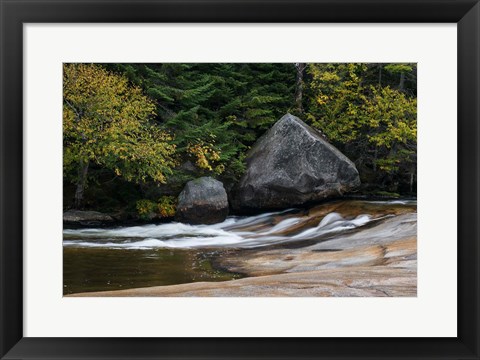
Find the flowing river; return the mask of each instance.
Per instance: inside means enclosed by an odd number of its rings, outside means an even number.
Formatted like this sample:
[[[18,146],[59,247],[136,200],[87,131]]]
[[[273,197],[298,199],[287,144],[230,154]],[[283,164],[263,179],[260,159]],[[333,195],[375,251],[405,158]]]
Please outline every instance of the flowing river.
[[[220,260],[239,256],[243,253],[260,252],[273,249],[289,249],[305,247],[353,232],[360,233],[364,230],[395,216],[416,212],[416,200],[376,201],[345,200],[315,206],[308,209],[289,209],[284,211],[264,213],[253,216],[230,216],[222,223],[211,225],[191,225],[173,222],[162,224],[151,224],[138,226],[110,228],[67,229],[63,230],[64,263],[64,294],[177,284],[204,281],[222,281],[240,278],[246,276],[224,266]]]

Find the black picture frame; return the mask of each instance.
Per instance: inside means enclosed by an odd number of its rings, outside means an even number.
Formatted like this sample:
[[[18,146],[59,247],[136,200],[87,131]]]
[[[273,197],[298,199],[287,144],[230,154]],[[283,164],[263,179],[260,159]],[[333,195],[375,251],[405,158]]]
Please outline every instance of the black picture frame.
[[[217,359],[231,358],[240,359],[375,358],[394,359],[479,359],[479,262],[479,223],[480,95],[480,5],[478,0],[273,0],[139,0],[108,1],[70,0],[61,1],[49,0],[0,0],[1,30],[0,169],[0,312],[0,358],[5,359],[116,359]],[[458,336],[453,338],[189,338],[23,338],[23,121],[23,23],[86,23],[197,22],[281,22],[430,23],[457,23],[458,27]]]

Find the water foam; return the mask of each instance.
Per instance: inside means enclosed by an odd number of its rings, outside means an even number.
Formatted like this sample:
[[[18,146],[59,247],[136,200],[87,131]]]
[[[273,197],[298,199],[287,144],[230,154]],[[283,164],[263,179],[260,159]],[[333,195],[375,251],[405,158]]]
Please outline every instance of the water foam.
[[[323,217],[317,225],[297,232],[293,227],[309,218],[303,217],[288,217],[278,222],[277,218],[289,211],[285,211],[246,217],[229,217],[222,223],[211,225],[192,225],[175,222],[164,224],[114,228],[115,229],[86,229],[64,230],[64,246],[73,247],[125,249],[180,248],[230,247],[239,248],[247,248],[260,247],[284,242],[315,239],[327,234],[349,230],[366,224],[373,220],[369,215],[360,215],[350,220],[344,218],[338,213],[332,212]],[[262,231],[251,230],[252,226],[262,224]],[[295,235],[289,236],[281,234],[290,231]]]

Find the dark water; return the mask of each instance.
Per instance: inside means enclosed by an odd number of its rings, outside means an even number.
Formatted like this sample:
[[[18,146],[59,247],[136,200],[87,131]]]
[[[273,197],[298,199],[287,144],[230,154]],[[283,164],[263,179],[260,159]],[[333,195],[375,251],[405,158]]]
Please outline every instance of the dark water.
[[[213,268],[211,262],[216,256],[221,256],[221,252],[213,250],[207,251],[180,249],[136,249],[132,250],[103,248],[64,247],[63,256],[64,294],[69,294],[82,292],[127,289],[129,288],[168,285],[204,281],[222,281],[240,278],[240,274],[232,273]]]
[[[223,223],[211,225],[191,225],[174,223],[105,229],[88,229],[64,230],[63,255],[64,294],[178,284],[203,281],[224,281],[242,277],[242,275],[217,267],[215,260],[220,257],[233,256],[240,251],[261,251],[274,247],[294,248],[309,245],[313,242],[324,241],[347,232],[359,231],[383,219],[403,213],[416,211],[416,201],[404,201],[342,201],[320,205],[307,209],[294,209],[245,217],[230,217]]]

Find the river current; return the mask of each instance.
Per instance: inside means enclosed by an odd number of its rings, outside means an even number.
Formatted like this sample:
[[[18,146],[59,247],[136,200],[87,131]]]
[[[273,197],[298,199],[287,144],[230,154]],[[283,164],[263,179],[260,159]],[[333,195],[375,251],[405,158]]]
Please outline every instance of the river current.
[[[125,227],[107,228],[67,229],[63,230],[64,263],[64,294],[87,291],[110,290],[125,288],[174,284],[198,281],[220,281],[238,278],[243,275],[230,272],[226,269],[215,267],[215,259],[221,256],[234,256],[237,251],[261,251],[268,248],[282,246],[302,246],[302,244],[324,241],[347,232],[359,231],[370,225],[401,213],[416,211],[416,200],[395,200],[393,201],[342,201],[320,205],[307,209],[293,209],[250,216],[230,216],[224,222],[212,225],[190,225],[176,222]]]

